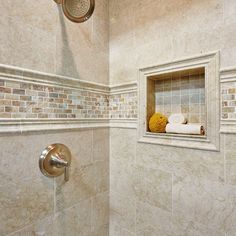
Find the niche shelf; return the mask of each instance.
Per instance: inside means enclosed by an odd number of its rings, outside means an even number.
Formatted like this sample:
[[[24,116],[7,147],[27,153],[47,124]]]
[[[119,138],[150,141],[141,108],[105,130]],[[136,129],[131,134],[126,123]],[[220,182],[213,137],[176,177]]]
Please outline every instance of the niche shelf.
[[[139,142],[142,142],[191,148],[211,150],[219,150],[219,53],[212,53],[204,55],[146,68],[140,69],[139,88],[139,123],[138,128],[139,138]],[[195,123],[200,124],[204,127],[205,135],[191,135],[164,133],[153,133],[149,131],[148,123],[150,118],[155,112],[159,112],[168,117],[174,113],[183,113],[187,119],[189,123]]]

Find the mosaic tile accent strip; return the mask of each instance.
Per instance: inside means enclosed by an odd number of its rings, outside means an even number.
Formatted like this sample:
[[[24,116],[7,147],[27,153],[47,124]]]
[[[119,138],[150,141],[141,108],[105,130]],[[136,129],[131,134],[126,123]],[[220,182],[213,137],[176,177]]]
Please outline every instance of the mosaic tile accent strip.
[[[222,112],[221,117],[222,119],[235,120],[236,118],[236,82],[229,82],[225,83],[222,83],[221,91],[222,103]]]
[[[155,83],[155,108],[156,112],[160,112],[168,116],[174,113],[183,113],[190,123],[200,123],[204,125],[206,124],[206,120],[205,93],[205,87],[204,74],[197,75],[187,75],[176,78],[168,78],[157,80]]]
[[[56,119],[64,120],[68,119],[72,122],[85,119],[90,119],[96,122],[100,119],[104,120],[109,119],[137,119],[137,86],[136,82],[120,85],[110,87],[105,85],[83,81],[73,78],[44,73],[5,65],[0,65],[0,118],[4,125],[9,121],[16,125],[21,119],[21,123],[33,120],[41,120],[40,122],[50,121]]]
[[[23,119],[28,118],[90,118],[109,118],[109,95],[90,91],[74,89],[52,86],[40,85],[15,81],[0,80],[0,118],[19,118]]]
[[[110,95],[109,98],[109,117],[110,119],[129,118],[127,119],[132,118],[136,119],[137,117],[137,109],[138,111],[137,102],[137,92],[129,92],[131,93],[126,93]]]
[[[104,93],[92,91],[67,88],[56,86],[41,85],[16,81],[5,80],[1,79],[0,82],[0,118],[11,119],[17,118],[22,119],[54,119],[58,118],[67,119],[87,119],[120,119],[137,119],[137,92],[127,92],[116,94],[109,94],[109,92],[104,91]]]

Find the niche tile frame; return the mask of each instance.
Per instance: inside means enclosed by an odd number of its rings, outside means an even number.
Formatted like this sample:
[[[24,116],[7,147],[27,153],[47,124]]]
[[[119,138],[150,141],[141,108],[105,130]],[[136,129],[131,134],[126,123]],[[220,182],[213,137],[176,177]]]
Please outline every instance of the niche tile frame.
[[[203,150],[208,150],[219,151],[220,147],[220,98],[219,87],[220,81],[219,70],[220,52],[214,52],[208,54],[200,55],[163,64],[150,67],[142,68],[139,71],[139,79],[138,92],[139,106],[138,135],[138,140],[139,142],[163,145],[198,149]],[[158,76],[163,74],[172,73],[185,70],[192,70],[198,68],[205,68],[205,97],[207,133],[205,136],[198,136],[171,134],[165,134],[151,133],[147,131],[148,124],[147,123],[148,112],[152,109],[147,101],[151,98],[147,96],[154,96],[154,91],[149,91],[155,88],[148,86],[148,81],[151,77]]]

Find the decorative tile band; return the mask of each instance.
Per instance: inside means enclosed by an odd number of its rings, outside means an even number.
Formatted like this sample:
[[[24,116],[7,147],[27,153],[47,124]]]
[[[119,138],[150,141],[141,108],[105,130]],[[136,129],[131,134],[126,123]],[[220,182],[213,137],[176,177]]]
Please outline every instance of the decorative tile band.
[[[53,119],[56,118],[109,118],[109,96],[105,94],[61,87],[56,87],[26,83],[25,82],[13,81],[0,80],[0,118],[40,118],[38,119],[47,118]]]
[[[137,92],[129,92],[131,93],[118,94],[110,95],[109,98],[109,118],[112,119],[117,119],[122,118],[131,119],[129,118],[137,119]]]
[[[125,127],[135,127],[134,123],[137,121],[137,113],[138,109],[137,98],[137,82],[110,86],[82,81],[76,79],[33,71],[23,69],[4,65],[0,65],[0,131],[6,132],[8,127],[13,130],[20,124],[33,130],[40,130],[39,125],[44,122],[43,128],[52,129],[54,128],[48,124],[58,124],[54,126],[58,128],[63,124],[67,124],[62,128],[69,127],[69,123],[74,122],[71,128],[80,127],[89,127],[98,125],[98,127],[102,125],[108,127],[115,124],[119,128],[127,120]],[[221,132],[236,132],[236,69],[221,70]],[[102,124],[99,120],[103,120]]]
[[[224,83],[223,82],[221,91],[222,99],[222,119],[236,120],[236,82],[230,82],[226,83]]]
[[[127,84],[109,87],[109,86],[78,80],[71,78],[41,73],[41,72],[25,70],[10,66],[0,65],[0,131],[6,132],[8,127],[11,130],[35,130],[46,129],[46,127],[53,129],[53,127],[69,128],[83,128],[90,127],[94,125],[99,126],[109,126],[109,119],[127,119],[133,122],[134,119],[137,119],[137,85],[135,82]],[[112,122],[120,127],[120,122]],[[54,124],[52,127],[48,124]]]
[[[229,68],[231,69],[226,69],[221,71],[221,132],[224,133],[236,133],[236,69],[234,68]]]
[[[66,88],[32,84],[28,83],[2,80],[0,80],[0,118],[52,118],[50,119],[59,118],[127,118],[137,118],[137,92],[126,93],[122,93],[111,95],[87,91]]]

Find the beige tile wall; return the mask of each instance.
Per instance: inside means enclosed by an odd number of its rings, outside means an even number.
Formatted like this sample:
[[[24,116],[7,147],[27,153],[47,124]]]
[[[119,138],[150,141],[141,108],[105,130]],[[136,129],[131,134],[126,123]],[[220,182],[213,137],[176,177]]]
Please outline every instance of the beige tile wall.
[[[202,151],[137,143],[135,129],[111,129],[110,138],[110,147],[108,142],[109,132],[106,128],[82,131],[27,134],[0,137],[1,159],[0,205],[1,209],[0,224],[0,234],[19,236],[43,234],[56,236],[65,235],[93,235],[104,236],[108,235],[108,194],[110,190],[110,235],[115,236],[172,235],[182,235],[235,236],[236,220],[235,200],[236,196],[235,181],[235,135],[221,135],[221,152]],[[157,64],[215,50],[221,50],[221,67],[235,66],[236,53],[235,40],[235,17],[236,5],[234,0],[187,1],[159,0],[132,1],[128,0],[110,0],[110,84],[117,84],[130,81],[136,81],[138,68]],[[80,26],[65,20],[53,1],[5,0],[1,6],[0,63],[14,65],[31,69],[65,75],[85,80],[108,84],[108,1],[98,0],[95,13],[91,20]],[[54,180],[42,176],[38,169],[38,156],[44,147],[55,142],[64,143],[71,148],[73,156],[71,182],[64,183],[62,177]],[[116,99],[123,99],[114,97],[114,114],[116,118]],[[122,107],[121,112],[126,118],[126,111]],[[110,148],[110,175],[109,172],[109,146]],[[127,107],[132,107],[128,97]]]
[[[5,0],[1,5],[2,16],[0,22],[1,27],[0,40],[1,47],[0,52],[0,63],[12,65],[30,69],[73,77],[89,81],[93,81],[101,83],[108,84],[108,23],[108,1],[104,0],[100,0],[96,2],[96,9],[91,19],[83,24],[76,24],[71,22],[65,18],[61,10],[53,0],[44,0],[40,1],[34,0]]]
[[[220,152],[202,151],[180,148],[143,144],[136,142],[136,130],[113,128],[110,134],[110,193],[110,235],[179,235],[213,235],[235,235],[235,219],[236,215],[235,200],[236,193],[235,182],[235,159],[236,157],[234,149],[235,143],[235,135],[221,135],[222,144]]]
[[[235,42],[236,36],[234,29],[236,22],[234,15],[235,13],[235,0],[229,0],[192,1],[182,0],[178,1],[172,0],[161,0],[157,1],[153,0],[139,0],[135,1],[129,0],[122,0],[118,1],[110,0],[110,80],[111,84],[115,84],[123,82],[133,81],[137,80],[137,72],[139,68],[144,68],[149,66],[161,64],[195,55],[208,53],[217,50],[221,50],[221,64],[222,68],[235,66],[236,54]]]
[[[220,152],[204,151],[158,145],[137,143],[137,130],[113,128],[110,135],[110,235],[149,236],[155,235],[168,236],[236,236],[236,206],[235,201],[236,197],[235,178],[236,173],[235,166],[235,135],[221,134],[221,145]],[[119,1],[110,0],[110,83],[114,84],[131,81],[136,81],[138,69],[173,61],[192,56],[220,50],[221,54],[221,68],[235,66],[236,56],[235,44],[236,34],[234,30],[236,26],[236,2],[232,0],[189,1],[185,0],[176,1],[172,0],[163,1],[147,0],[141,1],[123,0]],[[225,114],[234,115],[226,110]]]
[[[109,203],[108,199],[109,183],[109,129],[95,129],[82,131],[29,134],[13,136],[0,137],[1,149],[1,170],[0,174],[1,178],[0,186],[1,190],[0,199],[1,212],[0,217],[0,235],[28,236],[41,235],[49,236],[80,235],[108,235],[108,211]],[[63,176],[55,179],[51,179],[43,176],[40,171],[38,165],[38,159],[41,152],[45,147],[52,143],[63,143],[69,147],[72,153],[72,160],[70,178],[69,182],[64,182]]]
[[[62,131],[36,133],[32,132],[20,135],[5,135],[0,137],[0,178],[0,235],[29,236],[43,235],[47,236],[108,235],[108,221],[109,159],[109,129],[89,129],[83,131],[79,130],[70,132]],[[7,0],[1,2],[0,37],[0,64],[5,64],[33,70],[72,77],[78,79],[100,83],[108,84],[108,0],[98,0],[95,11],[91,19],[83,24],[75,24],[67,20],[60,9],[53,0]],[[27,114],[36,112],[33,118],[46,118],[56,114],[49,107],[49,103],[59,109],[59,113],[65,116],[63,105],[58,99],[65,99],[65,94],[55,91],[51,93],[44,86],[30,85],[26,88],[22,88],[20,83],[11,83],[7,81],[0,81],[0,107],[1,118],[8,118],[26,118]],[[51,179],[45,177],[39,172],[38,159],[41,152],[47,145],[57,142],[64,143],[71,149],[73,157],[71,174],[69,183],[64,183],[63,178]],[[40,106],[45,90],[49,92],[46,96],[50,100],[47,107]],[[68,102],[67,106],[72,105],[76,106],[76,111],[79,105]],[[41,109],[46,109],[44,115]],[[73,96],[81,96],[78,93]],[[30,112],[24,109],[30,108]]]

